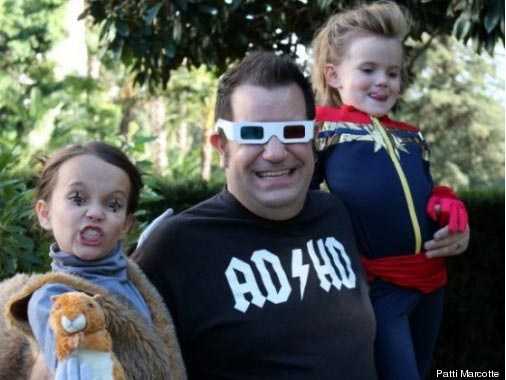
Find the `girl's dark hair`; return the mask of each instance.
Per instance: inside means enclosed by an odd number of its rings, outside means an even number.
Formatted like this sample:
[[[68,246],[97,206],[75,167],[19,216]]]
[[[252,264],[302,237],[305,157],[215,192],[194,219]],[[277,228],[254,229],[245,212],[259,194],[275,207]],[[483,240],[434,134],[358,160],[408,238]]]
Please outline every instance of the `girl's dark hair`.
[[[122,151],[108,144],[98,141],[93,141],[87,143],[70,145],[54,153],[46,162],[38,180],[35,199],[48,201],[52,192],[57,173],[62,164],[72,158],[82,155],[92,155],[104,161],[121,169],[128,175],[131,186],[127,208],[127,214],[133,214],[137,208],[139,200],[140,191],[143,185],[140,172],[137,168]]]

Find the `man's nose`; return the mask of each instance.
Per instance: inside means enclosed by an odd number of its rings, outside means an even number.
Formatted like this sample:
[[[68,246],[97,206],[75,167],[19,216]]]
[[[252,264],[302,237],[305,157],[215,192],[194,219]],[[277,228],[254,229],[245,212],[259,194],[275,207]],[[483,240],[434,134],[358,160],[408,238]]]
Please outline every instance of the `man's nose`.
[[[282,142],[275,136],[272,136],[264,145],[263,156],[265,160],[272,161],[280,161],[285,158],[287,154],[286,145]]]

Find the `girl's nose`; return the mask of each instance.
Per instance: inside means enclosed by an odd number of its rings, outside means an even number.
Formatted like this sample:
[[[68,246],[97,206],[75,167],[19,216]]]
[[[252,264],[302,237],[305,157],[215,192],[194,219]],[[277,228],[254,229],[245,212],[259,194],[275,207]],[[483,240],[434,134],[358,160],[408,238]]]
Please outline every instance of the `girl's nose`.
[[[99,221],[104,219],[104,213],[102,209],[99,205],[96,205],[90,204],[86,213],[87,218],[91,219],[92,220],[97,220]]]
[[[387,74],[382,72],[378,72],[376,76],[376,84],[379,85],[383,85],[383,86],[387,84],[388,80],[388,76]]]

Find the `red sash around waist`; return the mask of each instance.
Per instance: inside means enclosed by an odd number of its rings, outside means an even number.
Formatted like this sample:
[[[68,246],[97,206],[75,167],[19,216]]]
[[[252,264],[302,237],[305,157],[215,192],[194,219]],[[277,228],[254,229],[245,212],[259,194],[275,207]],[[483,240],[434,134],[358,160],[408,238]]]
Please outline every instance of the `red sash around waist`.
[[[445,261],[443,257],[428,259],[422,251],[418,254],[394,256],[371,260],[361,255],[360,256],[362,262],[365,267],[369,282],[372,282],[375,278],[379,278],[384,281],[392,283],[402,287],[410,288],[414,288],[426,293],[432,292],[445,284],[447,279]]]

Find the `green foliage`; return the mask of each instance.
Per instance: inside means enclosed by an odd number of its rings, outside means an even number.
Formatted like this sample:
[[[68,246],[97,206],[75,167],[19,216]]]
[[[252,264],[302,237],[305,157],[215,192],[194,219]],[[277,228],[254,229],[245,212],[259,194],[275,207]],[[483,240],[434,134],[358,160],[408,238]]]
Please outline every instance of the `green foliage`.
[[[129,255],[135,249],[138,238],[140,234],[148,225],[152,221],[161,214],[168,208],[172,208],[175,214],[180,212],[212,196],[220,191],[224,187],[224,183],[222,179],[216,179],[212,181],[204,181],[200,179],[186,180],[175,181],[166,177],[147,176],[144,181],[149,183],[149,187],[143,190],[140,203],[140,209],[136,214],[136,223],[133,229],[129,235],[125,245],[126,251]]]
[[[437,348],[432,365],[432,375],[435,375],[436,369],[444,370],[461,369],[502,371],[504,367],[505,301],[504,282],[505,248],[504,244],[505,216],[504,190],[491,192],[482,190],[466,192],[462,194],[470,216],[471,239],[467,252],[461,255],[447,260],[449,277],[446,293],[445,309]]]
[[[22,153],[12,165],[11,170],[33,167],[34,158],[46,155],[65,145],[91,140],[105,140],[121,147],[136,161],[146,166],[148,162],[154,162],[156,167],[145,167],[146,172],[158,172],[171,178],[200,178],[203,164],[200,148],[205,140],[214,104],[214,93],[217,80],[215,76],[203,68],[190,71],[184,68],[175,71],[171,85],[165,96],[151,96],[141,89],[134,89],[129,85],[130,76],[105,56],[101,66],[98,78],[68,75],[62,79],[55,77],[47,52],[31,51],[32,58],[37,54],[37,59],[23,66],[25,71],[20,72],[10,59],[12,45],[5,45],[8,53],[0,58],[0,64],[8,69],[0,74],[0,136],[9,146],[18,146]],[[90,31],[87,38],[91,60],[98,49],[97,40]],[[19,30],[23,30],[23,22],[16,19],[16,23],[9,19],[10,15],[4,14],[7,25],[16,24]],[[41,30],[57,29],[61,22],[51,27],[40,25]],[[47,32],[48,48],[56,41],[50,40]],[[158,158],[163,161],[167,157],[166,164],[158,162]],[[161,109],[162,117],[155,118]],[[29,50],[31,45],[27,42],[25,48]],[[57,12],[63,20],[59,7]],[[39,22],[46,22],[40,17]]]
[[[62,38],[63,30],[57,19],[61,17],[63,0],[57,1],[44,1],[26,0],[18,1],[0,0],[0,21],[2,28],[0,35],[0,122],[3,126],[0,130],[0,137],[6,138],[12,141],[26,134],[35,121],[33,116],[41,116],[45,109],[51,110],[58,103],[46,104],[42,107],[31,112],[28,105],[33,101],[37,102],[40,98],[44,98],[50,90],[52,79],[52,64],[45,60],[39,59],[47,53],[57,39]]]
[[[21,1],[0,1],[0,21],[2,28],[0,35],[0,49],[2,53],[0,61],[0,112],[0,138],[9,143],[20,147],[23,151],[17,166],[26,167],[39,153],[50,151],[70,143],[93,139],[102,139],[111,134],[111,130],[119,124],[121,109],[108,96],[111,90],[111,81],[104,75],[103,82],[89,77],[67,76],[62,79],[56,77],[54,72],[55,64],[50,58],[50,51],[64,36],[63,22],[68,2],[61,0],[23,0]]]
[[[224,182],[220,180],[216,180],[209,182],[196,179],[189,181],[168,181],[166,178],[158,177],[153,184],[153,188],[160,197],[160,201],[151,203],[147,213],[147,221],[151,221],[155,217],[163,212],[168,207],[173,208],[174,212],[178,213],[216,194],[224,188]]]
[[[479,52],[484,48],[489,54],[493,54],[497,41],[501,39],[504,44],[504,17],[505,11],[504,2],[496,0],[483,2],[478,0],[465,2],[458,0],[452,0],[448,10],[452,12],[452,15],[459,15],[453,26],[453,34],[457,39],[461,40],[465,43],[471,39],[475,48]]]
[[[132,151],[132,158],[138,161],[153,161],[155,171],[171,181],[220,175],[217,170],[217,157],[208,143],[208,136],[213,126],[214,97],[217,81],[213,59],[203,61],[199,69],[181,67],[171,71],[171,79],[165,91],[154,95],[139,87],[132,87],[134,76],[116,63],[112,54],[102,55],[98,70],[88,68],[95,76],[68,75],[62,79],[55,76],[48,51],[62,35],[64,2],[54,0],[47,8],[34,0],[23,0],[17,9],[12,1],[0,2],[0,22],[7,27],[4,41],[0,35],[0,46],[5,52],[0,61],[0,97],[0,137],[21,148],[23,152],[17,164],[20,168],[29,166],[35,157],[68,144],[95,139],[115,140],[118,136],[128,142],[140,138],[154,138],[138,150]],[[471,67],[471,79],[489,71],[490,63],[476,59],[454,47],[428,47],[421,31],[430,31],[433,24],[424,22],[446,12],[448,2],[416,3],[405,4],[415,17],[412,36],[422,39],[408,46],[414,51],[426,51],[414,61],[415,76],[411,94],[430,94],[421,99],[410,99],[411,108],[401,109],[406,116],[401,118],[420,125],[430,142],[434,141],[432,158],[436,180],[449,182],[456,187],[487,186],[500,184],[505,171],[501,166],[504,150],[499,144],[501,140],[501,114],[484,94],[484,88],[490,87],[490,75],[486,75],[487,82],[467,79],[464,73]],[[169,5],[154,1],[131,2],[122,0],[121,12],[136,12],[141,6],[145,7],[147,20],[164,30],[158,17],[170,7],[181,8],[180,18],[197,17],[203,12],[207,15],[205,25],[186,23],[180,44],[186,44],[183,51],[192,51],[195,40],[207,49],[205,39],[189,38],[186,28],[190,28],[198,37],[203,28],[215,28],[219,38],[212,45],[212,49],[223,49],[222,55],[236,60],[240,54],[234,42],[244,31],[255,48],[255,43],[265,37],[265,44],[276,44],[281,51],[296,42],[308,43],[312,36],[312,30],[300,28],[311,18],[311,28],[318,26],[318,15],[353,6],[355,2],[327,1],[287,4],[251,2],[247,4],[241,1],[217,4],[218,14],[195,10],[199,2],[180,2]],[[99,38],[96,29],[88,28],[87,34],[89,61],[98,64]],[[473,120],[453,139],[455,127],[450,134],[445,127],[463,122],[463,115]],[[45,41],[44,48],[18,36],[35,33],[35,39]],[[251,31],[246,14],[260,15],[263,10],[263,16],[252,19],[259,28]],[[447,76],[443,70],[442,59],[456,66]],[[132,27],[121,26],[123,35],[132,36]],[[211,23],[216,17],[220,20],[234,19],[236,23]],[[450,107],[451,114],[445,114],[446,106],[458,101],[459,105]],[[144,21],[126,18],[126,26]],[[89,3],[91,7],[106,6],[97,0]],[[432,123],[426,121],[425,115],[435,114]],[[184,59],[189,66],[198,66],[192,59]],[[443,21],[451,24],[452,17],[444,16]],[[120,3],[115,1],[106,3],[113,8]],[[289,38],[294,32],[298,36],[295,40]],[[463,10],[453,9],[455,15]],[[438,75],[425,76],[432,71]],[[490,143],[491,149],[482,149]],[[453,154],[460,149],[462,154]]]
[[[465,189],[481,187],[504,187],[504,105],[493,98],[493,91],[504,94],[504,79],[492,86],[492,78],[500,78],[487,55],[478,55],[450,37],[441,37],[434,40],[428,50],[418,58],[413,67],[415,76],[397,111],[398,118],[419,126],[431,149],[431,163],[432,173],[436,183],[445,183],[457,189]],[[492,90],[486,91],[487,87]]]
[[[209,143],[207,133],[214,128],[214,112],[215,94],[218,83],[217,77],[204,67],[189,70],[182,67],[173,72],[172,78],[165,93],[164,99],[167,109],[167,121],[164,127],[167,132],[167,137],[169,149],[165,152],[167,159],[167,169],[163,174],[171,181],[185,179],[196,179],[201,178],[203,169],[203,151]]]
[[[2,20],[2,27],[0,35],[0,51],[8,53],[8,57],[4,57],[4,64],[7,60],[16,65],[10,69],[15,71],[33,64],[34,59],[33,52],[40,53],[48,52],[54,41],[62,37],[63,33],[63,29],[59,23],[55,21],[62,17],[62,10],[61,5],[66,2],[62,0],[0,0],[0,20]]]
[[[1,243],[0,248],[0,280],[19,272],[28,272],[40,270],[44,263],[44,255],[41,255],[39,249],[47,244],[41,234],[29,230],[34,219],[31,205],[33,194],[33,189],[28,189],[26,184],[20,179],[9,174],[12,165],[19,157],[19,150],[13,151],[0,142],[0,239]]]
[[[195,67],[204,64],[222,73],[230,62],[242,58],[246,51],[254,49],[274,50],[295,56],[297,44],[308,45],[316,30],[329,15],[361,3],[361,1],[307,1],[289,2],[282,0],[261,1],[257,0],[242,0],[206,2],[201,0],[158,1],[116,0],[96,0],[91,2],[81,17],[90,16],[95,24],[101,24],[102,40],[108,49],[127,66],[135,72],[135,83],[142,84],[148,83],[152,88],[165,87],[170,79],[171,71],[184,64]],[[470,38],[476,41],[479,50],[484,46],[489,52],[501,38],[504,42],[504,3],[500,0],[487,1],[475,0],[465,2],[458,0],[435,1],[427,0],[398,1],[408,8],[413,16],[411,36],[417,40],[426,32],[434,35],[454,33],[457,37],[466,41]]]

